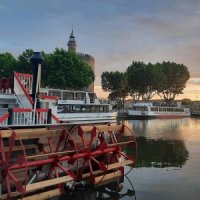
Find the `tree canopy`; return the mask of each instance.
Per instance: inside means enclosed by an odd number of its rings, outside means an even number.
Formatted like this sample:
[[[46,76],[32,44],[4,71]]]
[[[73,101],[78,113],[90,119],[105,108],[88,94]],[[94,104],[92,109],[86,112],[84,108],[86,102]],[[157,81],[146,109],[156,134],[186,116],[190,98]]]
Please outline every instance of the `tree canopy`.
[[[188,70],[186,66],[182,64],[178,64],[173,62],[164,62],[160,64],[158,63],[155,65],[161,66],[162,72],[162,76],[163,76],[162,80],[159,84],[159,87],[157,88],[158,92],[159,95],[167,102],[173,101],[177,95],[182,94],[185,87],[186,87],[186,83],[190,77],[189,71]]]
[[[161,77],[161,69],[157,66],[154,65],[150,63],[146,64],[142,62],[135,62],[133,61],[131,65],[127,68],[127,78],[129,90],[129,94],[136,100],[138,100],[141,98],[144,100],[148,100],[150,99],[156,94],[157,90],[157,86],[159,81]]]
[[[13,72],[13,71],[17,65],[17,60],[11,53],[5,52],[7,53],[1,53],[0,56],[0,78],[5,77],[7,78],[12,76]]]
[[[61,49],[56,48],[54,52],[47,54],[44,52],[41,53],[45,60],[42,66],[42,86],[47,87],[65,89],[82,89],[89,86],[94,80],[94,73],[91,68],[87,63],[83,61],[75,54],[71,52]],[[4,53],[0,54],[0,77],[11,77],[14,70],[15,71],[23,73],[28,73],[32,74],[33,72],[32,65],[29,61],[29,59],[33,53],[33,49],[27,49],[19,55],[17,59],[10,53]]]
[[[46,77],[46,81],[45,85],[49,87],[51,87],[63,89],[83,89],[84,87],[88,87],[94,80],[94,74],[90,66],[85,62],[81,61],[77,55],[75,53],[66,51],[66,50],[57,48],[53,53],[49,54],[45,65],[44,76]]]
[[[143,62],[137,62],[133,61],[131,65],[127,68],[126,73],[116,72],[103,72],[102,77],[102,87],[104,91],[110,92],[109,96],[115,97],[119,97],[120,91],[125,91],[125,97],[128,94],[133,97],[134,100],[138,100],[140,99],[144,100],[148,100],[152,98],[156,93],[163,99],[167,102],[173,101],[177,95],[182,94],[184,88],[185,88],[187,80],[189,79],[190,75],[186,66],[182,64],[177,64],[173,62],[166,62],[153,64],[151,63],[146,64]],[[121,74],[125,74],[122,81]]]
[[[29,59],[33,53],[34,51],[31,49],[26,49],[25,51],[21,53],[18,57],[18,65],[16,71],[23,73],[33,74],[31,73],[33,73],[31,61],[30,63]]]
[[[102,88],[103,90],[108,92],[110,93],[109,96],[110,99],[117,99],[118,103],[118,105],[122,105],[123,106],[125,98],[128,96],[127,80],[126,73],[121,72],[117,71],[113,72],[103,72],[101,76],[101,80]]]

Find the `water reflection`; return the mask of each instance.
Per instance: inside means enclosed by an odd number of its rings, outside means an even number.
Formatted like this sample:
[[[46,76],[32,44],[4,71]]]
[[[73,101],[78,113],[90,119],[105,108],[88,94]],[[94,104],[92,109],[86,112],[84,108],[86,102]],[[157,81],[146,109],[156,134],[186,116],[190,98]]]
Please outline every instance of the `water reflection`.
[[[128,176],[124,176],[126,177],[122,180],[121,180],[107,184],[107,185],[96,187],[90,187],[78,188],[73,192],[70,193],[70,194],[59,197],[59,200],[69,199],[72,200],[116,200],[125,199],[136,200],[136,194],[133,185],[129,179]]]
[[[139,149],[137,167],[156,167],[160,168],[169,167],[182,167],[186,162],[188,158],[189,154],[187,149],[185,143],[182,132],[183,127],[188,126],[189,122],[189,118],[184,118],[182,119],[170,119],[162,120],[164,119],[144,120],[134,120],[124,121],[125,124],[134,132],[137,137],[137,141]],[[129,151],[133,151],[128,149],[127,149]]]
[[[181,119],[162,119],[142,120],[133,120],[123,121],[130,129],[134,131],[134,133],[138,136],[144,136],[148,138],[152,138],[159,139],[157,138],[168,139],[182,139],[181,131],[181,127],[187,127],[189,123],[189,118],[183,118]]]
[[[180,140],[173,140],[153,139],[148,139],[142,136],[138,137],[137,136],[137,140],[139,148],[139,153],[138,157],[139,157],[137,164],[137,167],[157,167],[161,168],[168,167],[181,167],[185,164],[189,154],[186,148],[184,141]]]

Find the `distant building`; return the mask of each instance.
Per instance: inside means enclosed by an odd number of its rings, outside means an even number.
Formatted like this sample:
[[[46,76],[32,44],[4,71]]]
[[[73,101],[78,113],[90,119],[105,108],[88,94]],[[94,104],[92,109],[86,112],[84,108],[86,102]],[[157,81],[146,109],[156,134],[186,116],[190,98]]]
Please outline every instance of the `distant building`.
[[[91,68],[93,71],[94,73],[95,67],[95,61],[94,57],[88,54],[76,52],[76,48],[77,46],[73,31],[73,29],[70,35],[68,43],[67,42],[68,47],[68,51],[76,53],[82,61],[86,62]],[[88,88],[85,89],[85,90],[90,92],[94,92],[94,82],[90,84]]]

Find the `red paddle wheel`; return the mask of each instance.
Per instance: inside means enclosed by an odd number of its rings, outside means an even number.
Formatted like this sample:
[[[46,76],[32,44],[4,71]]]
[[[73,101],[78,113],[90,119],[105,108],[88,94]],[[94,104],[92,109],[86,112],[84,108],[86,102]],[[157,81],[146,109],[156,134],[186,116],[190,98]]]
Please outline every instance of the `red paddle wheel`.
[[[0,131],[0,174],[1,194],[0,199],[5,199],[22,198],[26,200],[38,198],[45,199],[62,194],[66,191],[66,186],[80,182],[97,185],[102,185],[120,178],[124,176],[124,167],[127,165],[135,165],[137,158],[137,144],[133,134],[124,124],[116,125],[78,125],[69,131],[63,127],[45,128],[22,129],[14,130],[9,129]],[[132,149],[129,150],[130,145]]]

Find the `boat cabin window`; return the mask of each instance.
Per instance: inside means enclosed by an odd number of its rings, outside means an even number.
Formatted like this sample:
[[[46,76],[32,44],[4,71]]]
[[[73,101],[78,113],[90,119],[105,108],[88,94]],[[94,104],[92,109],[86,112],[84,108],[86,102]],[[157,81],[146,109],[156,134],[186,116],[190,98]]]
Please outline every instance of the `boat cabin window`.
[[[158,107],[151,107],[151,111],[158,111]]]
[[[96,98],[97,100],[97,97],[95,93],[88,93],[88,94],[90,98],[90,103],[94,103],[95,101]]]
[[[76,105],[62,104],[58,104],[57,109],[57,113],[80,113],[85,112],[89,113],[92,112],[90,113],[101,112],[109,112],[109,105],[100,105],[96,106],[92,105]]]
[[[164,108],[160,107],[159,110],[160,111],[164,112],[165,110],[166,112],[166,108]]]
[[[75,93],[75,98],[78,100],[85,100],[86,96],[86,94],[82,92],[79,92]]]
[[[73,100],[74,98],[74,93],[73,92],[69,92],[63,91],[63,100]]]
[[[49,96],[55,96],[59,97],[60,100],[61,98],[61,91],[57,90],[49,90],[48,93]]]
[[[148,111],[148,108],[145,106],[133,106],[133,110],[140,111]]]
[[[46,92],[40,92],[40,96],[47,96],[49,94]]]

